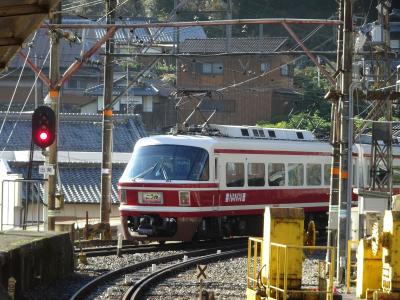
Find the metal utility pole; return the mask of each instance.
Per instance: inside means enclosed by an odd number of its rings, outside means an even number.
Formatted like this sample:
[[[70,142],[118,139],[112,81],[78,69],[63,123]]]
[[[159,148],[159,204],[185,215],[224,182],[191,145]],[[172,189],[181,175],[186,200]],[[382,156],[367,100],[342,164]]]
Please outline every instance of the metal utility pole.
[[[226,51],[229,53],[231,52],[232,34],[232,25],[226,25],[226,49],[227,47]],[[227,5],[227,11],[226,16],[227,20],[232,20],[232,0],[228,0]]]
[[[113,101],[113,63],[114,41],[113,39],[108,39],[106,43],[104,66],[104,79],[103,102],[103,124],[102,129],[103,133],[102,144],[102,155],[101,178],[101,190],[100,213],[100,222],[105,228],[109,228],[110,216],[110,210],[112,186],[112,133],[113,129],[112,116],[112,107],[108,105]],[[106,0],[106,13],[107,15],[106,20],[107,24],[115,24],[115,16],[116,0]],[[102,236],[103,240],[106,237]]]
[[[340,159],[340,149],[339,136],[340,132],[339,113],[339,108],[338,97],[332,100],[331,115],[331,121],[332,125],[330,134],[331,138],[331,142],[333,149],[332,157],[331,176],[329,207],[328,227],[327,232],[327,245],[332,246],[337,244],[338,214],[339,192],[339,181]],[[339,25],[337,29],[337,61],[336,59],[337,70],[342,70],[342,58],[343,25]],[[339,5],[339,20],[343,21],[343,6],[344,0],[340,0]],[[336,88],[338,92],[341,88],[340,76],[338,76]],[[327,258],[330,259],[330,253],[327,253]]]
[[[48,206],[47,209],[47,230],[51,231],[55,231],[55,196],[56,192],[57,168],[58,124],[58,119],[59,115],[58,110],[58,104],[60,87],[57,83],[60,77],[59,63],[60,57],[60,51],[59,42],[60,36],[58,30],[50,30],[50,45],[51,49],[50,54],[50,76],[49,74],[50,84],[49,93],[45,100],[45,104],[51,107],[55,113],[56,119],[55,141],[52,145],[48,147],[44,153],[45,157],[45,164],[53,167],[54,172],[48,175],[47,181],[45,184],[45,193],[47,197]],[[61,24],[61,13],[52,14],[52,16],[49,23],[57,24]],[[61,3],[54,9],[57,11],[61,11]]]
[[[392,159],[392,101],[388,95],[378,95],[377,103],[381,109],[380,114],[378,114],[376,120],[381,114],[386,122],[381,123],[375,122],[372,125],[371,169],[370,188],[372,191],[380,193],[381,197],[388,199],[387,209],[391,209],[391,200],[393,191],[392,180],[393,176]],[[388,53],[390,50],[389,10],[392,2],[380,0],[377,7],[378,11],[378,23],[381,27],[381,36],[380,45],[383,49],[382,53],[376,54],[376,62],[378,66],[376,73],[376,85],[383,89],[390,84],[391,59],[389,58]]]
[[[337,250],[338,254],[337,269],[337,278],[338,282],[342,282],[344,278],[344,273],[346,265],[348,230],[348,226],[350,223],[350,216],[348,213],[348,207],[351,206],[351,196],[348,192],[350,179],[349,176],[351,165],[349,165],[349,151],[351,155],[351,144],[348,143],[349,131],[349,126],[353,126],[349,114],[349,93],[352,77],[352,60],[353,50],[352,27],[352,0],[344,0],[344,14],[343,37],[343,47],[341,85],[341,91],[339,100],[340,112],[340,160],[339,181],[339,201],[338,226],[339,224]]]

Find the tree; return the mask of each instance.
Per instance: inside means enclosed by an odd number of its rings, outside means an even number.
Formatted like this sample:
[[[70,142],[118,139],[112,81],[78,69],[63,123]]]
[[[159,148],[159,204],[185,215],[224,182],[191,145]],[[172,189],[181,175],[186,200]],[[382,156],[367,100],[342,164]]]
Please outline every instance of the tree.
[[[328,136],[330,131],[331,123],[330,117],[331,119],[330,111],[331,107],[330,103],[324,100],[324,93],[328,90],[329,84],[327,80],[321,77],[318,81],[318,73],[316,67],[308,67],[301,69],[295,69],[294,84],[296,87],[302,91],[303,95],[302,99],[296,103],[292,113],[287,120],[280,120],[274,123],[264,122],[257,123],[260,126],[266,127],[289,128],[295,128],[309,130],[320,136]]]

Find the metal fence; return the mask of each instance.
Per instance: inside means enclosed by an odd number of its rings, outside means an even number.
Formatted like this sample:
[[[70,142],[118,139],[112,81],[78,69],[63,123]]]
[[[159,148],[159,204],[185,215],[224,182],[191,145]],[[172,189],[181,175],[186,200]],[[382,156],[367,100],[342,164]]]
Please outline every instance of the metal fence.
[[[27,229],[40,231],[43,220],[43,206],[46,205],[43,200],[43,185],[46,180],[34,179],[6,179],[1,182],[0,197],[0,230],[20,229],[27,230]]]

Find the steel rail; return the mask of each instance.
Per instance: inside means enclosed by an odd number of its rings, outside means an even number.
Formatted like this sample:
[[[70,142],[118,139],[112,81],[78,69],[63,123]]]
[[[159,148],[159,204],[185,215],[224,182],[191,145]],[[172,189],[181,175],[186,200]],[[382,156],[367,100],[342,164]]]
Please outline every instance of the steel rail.
[[[159,281],[163,278],[167,277],[170,273],[191,267],[196,264],[209,262],[224,258],[228,258],[233,257],[246,252],[248,248],[241,248],[241,249],[224,252],[213,254],[191,259],[186,261],[177,263],[173,265],[165,267],[157,271],[152,273],[138,281],[124,294],[122,300],[136,300],[143,299],[145,294],[148,289],[154,282]]]
[[[166,256],[161,257],[134,264],[131,264],[122,268],[116,270],[110,271],[98,277],[91,281],[86,284],[76,292],[73,295],[69,300],[82,300],[86,299],[91,293],[103,283],[132,272],[149,267],[153,264],[157,264],[169,262],[174,260],[183,259],[184,256],[198,256],[203,255],[214,252],[217,250],[229,249],[239,244],[229,244],[229,245],[222,246],[192,251],[188,251],[183,253]]]
[[[127,241],[123,241],[128,243],[122,245],[121,254],[143,253],[153,251],[166,251],[187,250],[192,249],[195,245],[191,242],[178,242],[163,244],[153,244],[141,245],[130,243]],[[117,255],[117,244],[116,244],[93,247],[80,247],[79,245],[75,245],[74,250],[75,254],[84,253],[88,257],[93,257],[113,255]],[[197,248],[202,247],[213,247],[219,243],[204,241],[200,241],[195,244]],[[223,242],[228,243],[237,243],[245,240],[242,238],[232,238]]]

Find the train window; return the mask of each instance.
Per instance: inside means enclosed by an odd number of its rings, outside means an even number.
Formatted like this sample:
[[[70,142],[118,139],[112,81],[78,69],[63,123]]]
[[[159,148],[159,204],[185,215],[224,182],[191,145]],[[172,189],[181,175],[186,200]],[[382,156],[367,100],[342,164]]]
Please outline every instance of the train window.
[[[249,136],[249,134],[248,129],[241,129],[242,136]]]
[[[268,166],[268,185],[271,186],[284,186],[285,184],[285,165],[282,163],[269,163]]]
[[[257,136],[258,138],[259,134],[257,129],[253,129],[253,133],[256,138]]]
[[[261,137],[265,137],[264,131],[261,129],[259,130],[259,134]]]
[[[288,166],[288,185],[291,186],[302,186],[304,183],[304,168],[303,164],[291,163],[289,163]]]
[[[178,145],[148,145],[135,150],[122,176],[124,178],[134,180],[138,179],[153,180],[180,180],[205,181],[209,181],[209,157],[208,152],[204,149],[197,147]]]
[[[393,186],[399,186],[400,184],[400,166],[393,166]]]
[[[329,185],[330,187],[331,173],[331,164],[325,164],[324,167],[324,185]]]
[[[300,139],[304,139],[303,133],[301,132],[296,132],[296,134],[299,140]]]
[[[265,184],[265,167],[264,163],[249,163],[248,166],[248,186],[264,186]]]
[[[215,170],[214,168],[215,174],[215,179],[218,179],[218,160],[219,159],[215,158],[215,167],[214,165]]]
[[[306,169],[306,181],[307,185],[314,186],[320,186],[322,181],[322,177],[321,166],[320,164],[307,164]]]
[[[226,186],[229,187],[240,187],[244,186],[244,163],[237,163],[230,162],[226,163]]]
[[[269,137],[274,138],[276,138],[276,135],[274,130],[268,130]]]

